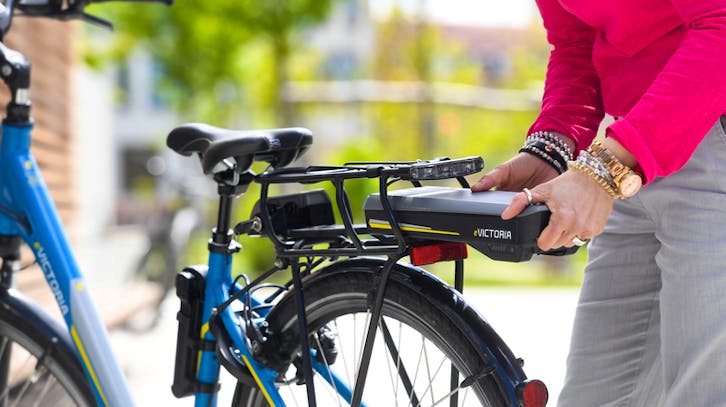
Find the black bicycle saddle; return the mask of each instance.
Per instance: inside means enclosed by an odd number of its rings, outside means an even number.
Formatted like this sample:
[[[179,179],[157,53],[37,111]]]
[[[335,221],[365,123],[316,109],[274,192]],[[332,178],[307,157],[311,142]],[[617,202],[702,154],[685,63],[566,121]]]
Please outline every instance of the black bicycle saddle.
[[[224,129],[201,123],[191,123],[179,126],[172,130],[167,137],[167,146],[179,154],[187,156],[195,153],[199,155],[204,173],[207,174],[215,172],[215,168],[225,159],[233,158],[236,162],[238,172],[243,172],[248,170],[254,161],[262,161],[269,162],[274,168],[281,168],[290,164],[309,148],[312,143],[312,133],[306,128],[288,128],[244,131]]]

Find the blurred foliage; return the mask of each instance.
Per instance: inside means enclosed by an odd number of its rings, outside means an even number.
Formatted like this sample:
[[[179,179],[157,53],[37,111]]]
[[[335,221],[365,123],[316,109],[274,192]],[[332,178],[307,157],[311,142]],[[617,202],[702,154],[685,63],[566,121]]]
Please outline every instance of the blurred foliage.
[[[89,46],[85,58],[88,63],[96,66],[109,60],[119,61],[125,58],[138,47],[148,50],[161,67],[161,90],[170,104],[181,113],[199,120],[228,123],[242,110],[241,106],[260,105],[271,107],[281,121],[290,118],[280,96],[282,89],[288,78],[287,68],[294,43],[294,33],[301,28],[320,22],[328,15],[333,0],[279,0],[262,2],[250,0],[220,0],[211,2],[178,2],[172,7],[132,4],[116,4],[89,8],[90,12],[112,21],[118,30],[103,47]],[[245,89],[245,84],[263,84],[263,88]],[[262,97],[250,104],[250,95]]]
[[[406,160],[444,156],[453,157],[475,155],[484,156],[488,169],[509,158],[521,144],[526,132],[536,116],[537,111],[498,111],[447,105],[439,106],[424,102],[417,104],[374,103],[366,106],[366,113],[371,119],[373,134],[386,148],[379,159]],[[440,27],[418,23],[398,12],[394,12],[389,19],[381,23],[378,30],[377,47],[371,63],[371,71],[376,80],[411,81],[453,83],[471,85],[486,85],[480,61],[461,43],[446,37]],[[539,30],[534,28],[527,31],[527,38],[523,46],[513,47],[510,72],[498,86],[517,88],[531,87],[533,82],[541,82],[544,75],[547,48]],[[425,73],[416,59],[425,59],[431,61],[429,69]]]
[[[441,156],[457,157],[475,155],[484,156],[487,170],[507,159],[517,150],[537,111],[507,111],[434,104],[425,98],[421,103],[353,103],[342,106],[311,102],[292,106],[282,99],[282,87],[289,81],[320,80],[326,56],[310,48],[301,34],[303,30],[324,20],[337,2],[333,0],[293,0],[283,1],[219,0],[214,2],[177,3],[172,7],[129,4],[94,6],[92,12],[113,21],[118,30],[101,46],[91,46],[84,56],[89,64],[96,65],[125,58],[138,47],[148,50],[161,65],[160,88],[167,102],[184,117],[224,126],[246,128],[326,123],[313,121],[311,117],[359,116],[366,123],[360,132],[339,143],[328,143],[329,139],[319,139],[305,158],[307,163],[339,164],[350,161],[411,160]],[[533,25],[526,33],[526,39],[510,49],[506,75],[489,84],[482,61],[465,43],[450,39],[439,27],[395,11],[386,21],[375,22],[376,44],[370,59],[357,68],[355,77],[394,82],[440,82],[528,90],[541,85],[545,70],[548,50],[541,27]],[[563,265],[545,260],[534,263],[534,274],[521,273],[523,265],[494,264],[473,255],[476,270],[489,269],[500,270],[488,275],[471,269],[466,281],[491,284],[517,276],[527,281],[516,281],[538,285],[541,279],[552,282],[551,271],[556,268],[569,270],[562,284],[573,284],[572,263]],[[274,255],[272,244],[267,239],[242,237],[245,255],[236,257],[235,270],[239,272],[262,271],[271,265]],[[357,222],[362,221],[362,202],[379,187],[375,180],[346,181],[346,188]],[[238,221],[247,219],[259,194],[259,186],[253,185],[237,206]],[[307,188],[323,188],[334,198],[334,190],[330,184],[281,187],[271,193],[288,193]],[[470,177],[472,182],[481,174]]]

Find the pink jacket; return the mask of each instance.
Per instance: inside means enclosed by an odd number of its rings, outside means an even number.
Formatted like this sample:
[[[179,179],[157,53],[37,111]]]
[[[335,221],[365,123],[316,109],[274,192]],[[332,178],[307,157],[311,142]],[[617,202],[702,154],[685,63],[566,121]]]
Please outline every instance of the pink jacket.
[[[587,147],[592,141],[605,112],[621,118],[607,128],[607,135],[614,138],[636,157],[647,183],[657,177],[672,174],[685,164],[708,131],[726,110],[726,0],[537,0],[549,41],[553,46],[547,72],[542,110],[530,131],[549,130],[560,132],[573,138],[579,150]]]

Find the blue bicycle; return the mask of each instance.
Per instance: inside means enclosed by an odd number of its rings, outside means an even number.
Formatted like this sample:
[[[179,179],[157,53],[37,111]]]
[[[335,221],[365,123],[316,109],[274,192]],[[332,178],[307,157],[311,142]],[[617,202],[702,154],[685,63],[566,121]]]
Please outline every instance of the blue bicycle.
[[[208,244],[209,264],[184,268],[176,277],[176,292],[181,304],[172,391],[176,397],[194,396],[196,407],[216,406],[221,368],[236,378],[233,406],[375,406],[412,405],[544,407],[548,391],[540,381],[526,379],[522,365],[488,323],[462,296],[464,263],[469,245],[495,259],[523,262],[539,251],[534,240],[550,218],[548,209],[534,204],[513,220],[503,221],[499,216],[513,194],[502,192],[471,194],[463,177],[481,170],[484,162],[478,157],[407,162],[350,163],[342,166],[289,167],[313,143],[309,130],[298,128],[251,131],[225,130],[202,124],[187,124],[172,130],[166,144],[178,153],[198,158],[203,172],[216,183],[219,200],[217,223]],[[110,351],[107,338],[42,177],[29,150],[33,124],[30,115],[30,65],[20,53],[0,44],[0,75],[11,91],[0,147],[0,406],[133,405],[123,375]],[[31,247],[62,312],[66,327],[48,316],[46,312],[11,287],[23,243]],[[232,277],[232,262],[241,250],[235,236],[256,235],[271,240],[278,256],[270,268],[251,281],[244,275]],[[83,13],[84,1],[8,1],[0,11],[1,32],[7,33],[15,7],[30,16],[94,20]],[[352,179],[377,181],[379,188],[364,204],[365,223],[355,223],[344,185]],[[233,223],[232,203],[254,183],[261,185],[259,199],[249,219]],[[454,261],[456,280],[453,288],[418,266],[443,261]],[[271,187],[281,184],[300,184],[301,193],[271,195]],[[427,180],[457,179],[464,189],[421,185]],[[332,183],[335,195],[304,187],[320,183]],[[288,283],[270,284],[270,276],[289,272]],[[268,168],[258,175],[250,171],[253,162],[267,162]],[[410,183],[410,187],[396,189],[400,182]],[[561,250],[547,254],[567,254],[572,250]]]

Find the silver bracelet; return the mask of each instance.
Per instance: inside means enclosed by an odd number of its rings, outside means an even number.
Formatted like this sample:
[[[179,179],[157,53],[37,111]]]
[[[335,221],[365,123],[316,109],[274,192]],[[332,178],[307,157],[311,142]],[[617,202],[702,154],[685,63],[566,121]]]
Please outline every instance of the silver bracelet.
[[[615,189],[615,183],[610,173],[601,160],[597,158],[590,154],[586,149],[580,152],[578,157],[575,161],[587,168],[591,170],[595,174],[600,177],[604,180]]]

